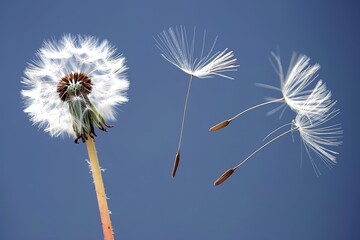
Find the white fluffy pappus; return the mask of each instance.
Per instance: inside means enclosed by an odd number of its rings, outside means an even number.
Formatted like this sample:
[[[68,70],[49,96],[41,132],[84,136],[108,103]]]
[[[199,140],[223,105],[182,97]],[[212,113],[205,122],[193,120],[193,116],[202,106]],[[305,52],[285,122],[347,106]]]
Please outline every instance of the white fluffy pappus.
[[[309,150],[312,150],[316,155],[320,157],[327,166],[330,166],[336,163],[336,155],[339,153],[329,148],[333,147],[338,146],[342,143],[339,139],[344,131],[341,128],[340,124],[328,125],[325,124],[339,114],[339,110],[331,110],[333,111],[324,112],[321,116],[320,114],[308,116],[304,114],[299,113],[293,121],[293,129],[299,131],[300,135],[313,166],[316,173],[319,173],[318,169],[311,155]]]
[[[329,103],[325,105],[317,95],[321,95],[324,83],[320,80],[302,107],[307,110],[300,109],[292,122],[284,125],[281,127],[276,129],[266,136],[265,139],[280,129],[291,124],[291,129],[286,133],[298,131],[302,141],[316,173],[320,173],[314,160],[311,155],[311,150],[322,159],[325,164],[330,167],[332,165],[336,163],[336,156],[338,153],[330,149],[333,147],[338,146],[342,143],[339,139],[343,133],[340,124],[327,125],[330,120],[337,116],[341,112],[337,109],[333,109],[336,102],[329,98],[325,98]],[[276,140],[278,137],[275,137]]]
[[[36,54],[36,59],[29,63],[24,72],[23,82],[24,88],[21,92],[25,107],[24,112],[28,114],[32,122],[42,128],[52,136],[66,135],[79,137],[84,128],[89,128],[86,133],[90,134],[93,129],[93,124],[101,129],[106,130],[105,120],[115,120],[117,106],[128,101],[126,93],[130,85],[124,72],[127,68],[124,56],[116,54],[116,50],[107,40],[99,41],[96,37],[86,36],[74,36],[69,34],[63,36],[60,41],[46,41]],[[87,116],[91,115],[98,120],[89,125]]]
[[[221,53],[220,51],[213,53],[217,38],[215,40],[211,48],[207,54],[204,53],[206,31],[204,32],[203,43],[201,53],[199,57],[195,57],[195,28],[194,30],[193,37],[189,45],[188,35],[184,26],[174,28],[170,27],[167,31],[165,29],[159,34],[157,39],[155,38],[158,47],[162,53],[161,55],[168,61],[186,73],[199,78],[207,78],[212,77],[215,75],[231,79],[233,79],[223,73],[230,71],[235,71],[238,66],[236,63],[233,52],[225,48]]]
[[[317,79],[317,73],[320,68],[320,64],[310,65],[310,58],[303,54],[298,55],[294,53],[285,76],[281,61],[280,56],[272,52],[272,56],[274,59],[277,66],[274,66],[280,79],[280,88],[264,84],[256,84],[259,86],[268,88],[280,91],[282,93],[284,104],[270,111],[269,114],[272,114],[283,108],[285,110],[287,106],[295,112],[297,113],[301,112],[307,115],[316,114],[322,114],[328,105],[333,105],[331,98],[331,92],[326,89],[325,83],[320,79],[312,89],[310,85]],[[313,105],[306,104],[311,97]]]

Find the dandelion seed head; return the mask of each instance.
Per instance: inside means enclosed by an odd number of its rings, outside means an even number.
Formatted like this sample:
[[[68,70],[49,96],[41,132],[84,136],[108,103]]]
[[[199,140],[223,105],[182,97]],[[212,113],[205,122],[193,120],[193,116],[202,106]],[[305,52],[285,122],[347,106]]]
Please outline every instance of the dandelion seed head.
[[[213,52],[217,38],[215,40],[211,48],[208,53],[204,56],[204,48],[206,32],[204,32],[203,43],[201,54],[197,57],[194,56],[195,48],[195,28],[194,31],[193,38],[190,42],[185,27],[181,26],[180,27],[170,28],[161,32],[155,40],[159,49],[162,53],[162,57],[186,73],[199,78],[207,78],[215,76],[220,76],[226,78],[233,79],[225,74],[229,71],[235,71],[238,66],[236,63],[233,52],[226,49],[221,52],[220,51],[213,53]]]
[[[32,123],[42,128],[52,136],[58,136],[63,135],[76,136],[85,129],[88,134],[91,130],[92,124],[98,125],[106,120],[115,120],[116,113],[115,107],[128,101],[126,94],[129,84],[125,72],[127,68],[124,57],[116,53],[116,49],[106,40],[100,41],[96,37],[86,36],[74,36],[69,34],[64,36],[58,41],[46,41],[36,54],[36,59],[29,63],[24,72],[23,82],[24,88],[21,92],[25,106],[24,112],[28,114]],[[98,117],[99,122],[89,123],[89,116],[90,120]]]

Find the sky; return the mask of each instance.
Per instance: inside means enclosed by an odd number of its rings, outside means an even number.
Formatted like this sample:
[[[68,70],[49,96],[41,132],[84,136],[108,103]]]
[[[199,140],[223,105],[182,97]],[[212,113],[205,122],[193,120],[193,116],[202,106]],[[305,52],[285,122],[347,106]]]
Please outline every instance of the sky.
[[[66,33],[95,36],[101,39],[108,39],[127,60],[130,88],[128,92],[129,103],[120,106],[114,126],[108,133],[98,132],[96,144],[101,166],[105,169],[103,176],[116,239],[161,239],[172,240],[189,239],[225,240],[247,239],[328,239],[360,239],[360,205],[359,106],[356,96],[360,87],[358,71],[360,64],[360,7],[357,1],[304,0],[300,1],[274,0],[244,1],[234,0],[214,1],[210,0],[98,1],[15,1],[0,1],[0,62],[2,89],[0,96],[1,117],[0,122],[0,239],[22,240],[103,239],[94,187],[87,163],[87,152],[84,144],[75,145],[70,138],[53,138],[30,122],[23,110],[24,105],[20,95],[23,72],[45,40],[58,39]],[[269,60],[271,51],[278,51],[286,68],[293,52],[305,54],[311,58],[311,64],[320,63],[319,77],[331,91],[340,111],[333,123],[340,123],[344,131],[341,146],[334,148],[339,153],[336,164],[330,169],[314,156],[322,175],[317,177],[296,133],[285,136],[264,149],[240,168],[222,186],[212,186],[215,179],[263,144],[262,140],[269,132],[293,119],[295,114],[287,109],[280,120],[278,114],[266,116],[276,105],[263,107],[248,113],[221,131],[213,133],[207,131],[212,125],[264,100],[268,96],[281,97],[279,92],[257,87],[255,82],[278,86],[279,80]],[[218,77],[193,80],[184,131],[180,165],[176,177],[170,177],[177,146],[188,76],[162,58],[154,40],[162,30],[181,25],[191,31],[195,27],[199,37],[205,29],[208,45],[218,36],[215,49],[220,51],[227,48],[233,51],[239,65],[238,71],[229,73],[233,80]]]

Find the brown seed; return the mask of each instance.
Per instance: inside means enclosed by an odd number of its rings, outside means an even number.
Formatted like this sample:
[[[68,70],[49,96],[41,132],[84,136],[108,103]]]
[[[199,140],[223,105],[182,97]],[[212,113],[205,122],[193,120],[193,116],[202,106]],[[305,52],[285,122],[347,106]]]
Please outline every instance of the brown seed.
[[[234,168],[232,168],[228,170],[214,182],[214,186],[217,186],[224,182],[225,180],[231,176],[236,169]]]
[[[175,177],[177,169],[179,164],[180,158],[180,149],[178,149],[175,159],[172,172],[172,177]]]
[[[215,125],[208,130],[210,131],[216,131],[221,129],[224,128],[230,124],[231,120],[227,120],[223,121]]]

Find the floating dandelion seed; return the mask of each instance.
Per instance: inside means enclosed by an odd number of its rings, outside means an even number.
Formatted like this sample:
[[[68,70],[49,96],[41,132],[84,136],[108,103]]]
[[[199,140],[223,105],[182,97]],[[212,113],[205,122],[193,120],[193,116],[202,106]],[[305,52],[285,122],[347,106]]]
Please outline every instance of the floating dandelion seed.
[[[75,144],[81,138],[86,144],[89,154],[91,170],[94,181],[104,234],[106,240],[114,239],[101,172],[93,139],[96,136],[94,126],[104,131],[111,127],[104,120],[115,120],[115,107],[128,101],[125,92],[129,88],[129,83],[124,73],[127,68],[125,64],[125,58],[116,54],[116,49],[105,40],[100,43],[95,37],[87,37],[64,35],[59,42],[53,41],[45,42],[36,55],[37,59],[28,65],[24,73],[23,82],[25,89],[21,91],[25,104],[24,112],[28,114],[32,122],[42,128],[52,136],[68,135],[75,136]]]
[[[298,131],[309,157],[316,174],[320,174],[319,170],[315,162],[311,156],[309,150],[311,150],[322,159],[325,165],[329,167],[336,163],[336,156],[338,153],[328,148],[340,145],[341,141],[338,140],[343,133],[339,124],[327,126],[324,126],[327,122],[339,114],[339,110],[334,110],[330,111],[334,104],[331,104],[321,112],[317,112],[317,114],[308,115],[301,111],[300,110],[295,119],[291,123],[283,125],[283,126],[270,133],[271,134],[283,127],[291,124],[291,129],[286,131],[275,137],[256,150],[234,167],[228,170],[214,182],[215,186],[219,185],[232,175],[232,173],[243,164],[261,150],[271,143],[289,133]],[[313,106],[315,104],[310,97],[308,102],[305,105]]]
[[[166,32],[166,30],[159,34],[157,39],[155,39],[157,46],[162,53],[161,55],[168,61],[186,73],[190,75],[190,79],[186,96],[180,133],[180,137],[177,152],[175,158],[172,174],[173,178],[175,176],[180,160],[180,151],[185,118],[188,99],[193,77],[203,78],[207,78],[215,76],[220,76],[226,78],[233,79],[225,74],[227,71],[235,71],[238,66],[234,57],[233,52],[226,49],[220,52],[213,53],[217,38],[215,40],[209,52],[204,56],[204,52],[206,31],[204,32],[203,43],[200,58],[194,57],[195,45],[195,28],[194,31],[193,38],[189,46],[189,43],[187,33],[185,27],[180,26],[179,28],[169,28]]]
[[[332,105],[331,96],[331,92],[327,90],[325,85],[322,80],[319,80],[313,89],[309,89],[309,85],[317,78],[316,72],[321,68],[318,64],[311,66],[309,63],[310,59],[306,56],[293,54],[286,77],[284,74],[280,58],[277,54],[271,53],[277,64],[277,70],[280,80],[280,88],[263,84],[257,84],[260,86],[281,91],[282,95],[282,98],[274,99],[251,107],[243,111],[231,118],[217,124],[210,128],[209,131],[217,131],[227,126],[235,119],[247,112],[253,109],[273,103],[277,103],[282,102],[282,105],[269,112],[269,115],[283,108],[285,110],[287,105],[288,106],[297,113],[300,111],[306,115],[317,114],[321,114],[328,105]],[[305,107],[306,103],[310,97],[314,99],[310,102],[313,104]]]

